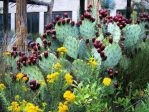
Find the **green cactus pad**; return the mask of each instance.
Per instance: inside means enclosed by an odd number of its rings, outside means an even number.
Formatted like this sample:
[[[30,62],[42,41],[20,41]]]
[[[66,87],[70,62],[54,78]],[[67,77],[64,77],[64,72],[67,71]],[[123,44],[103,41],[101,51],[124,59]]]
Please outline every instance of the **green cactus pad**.
[[[44,79],[43,75],[41,71],[37,66],[33,65],[31,66],[24,66],[21,68],[21,72],[24,74],[27,74],[29,78],[29,80],[35,80],[39,81],[40,80],[44,80]]]
[[[68,51],[67,52],[68,56],[73,57],[71,58],[77,59],[79,50],[79,40],[77,40],[77,39],[70,36],[68,38],[67,36],[64,43],[64,47],[67,48]]]
[[[107,58],[104,62],[103,60],[103,65],[105,68],[112,67],[118,64],[118,63],[122,56],[122,52],[120,46],[116,43],[112,43],[114,44],[111,44],[105,48],[104,52],[107,57]]]
[[[55,55],[51,53],[47,54],[49,55],[46,59],[42,54],[42,60],[39,60],[39,63],[38,63],[40,67],[44,72],[48,74],[50,71],[50,69],[51,71],[53,66],[56,62],[57,64],[57,59]]]
[[[73,72],[76,77],[77,78],[79,79],[77,80],[87,80],[87,79],[92,77],[92,67],[88,64],[86,64],[88,63],[82,60],[78,59],[74,61],[72,65],[73,65],[73,69],[72,67]]]
[[[110,23],[109,23],[107,29],[107,31],[111,33],[113,38],[113,42],[114,42],[118,43],[120,39],[121,34],[121,30],[120,29],[115,22],[114,24]]]
[[[127,25],[123,30],[125,39],[124,42],[125,48],[129,50],[129,49],[133,49],[134,47],[138,42],[140,38],[140,35],[141,29],[139,25],[135,24],[136,25]]]
[[[71,36],[75,38],[78,38],[79,34],[79,32],[76,26],[71,26],[71,24],[64,23],[66,24],[64,25],[60,25],[60,26],[56,24],[56,27],[55,25],[57,39],[61,42],[64,42],[65,38]]]
[[[82,21],[82,25],[80,25],[80,35],[85,39],[95,38],[96,36],[95,35],[96,31],[95,24],[96,26],[96,22],[92,22],[88,19],[85,19]]]

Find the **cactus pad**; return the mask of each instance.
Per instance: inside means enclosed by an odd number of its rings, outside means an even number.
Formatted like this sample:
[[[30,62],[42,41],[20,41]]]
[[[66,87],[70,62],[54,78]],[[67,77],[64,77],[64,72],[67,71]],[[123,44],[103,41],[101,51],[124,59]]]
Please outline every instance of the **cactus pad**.
[[[31,66],[24,66],[21,68],[21,72],[24,74],[27,74],[29,78],[29,80],[38,80],[38,81],[40,80],[44,80],[44,78],[41,71],[37,66],[33,65]]]
[[[96,31],[95,24],[96,26],[95,22],[91,22],[89,19],[85,19],[82,21],[82,25],[80,27],[80,32],[81,36],[85,39],[88,39],[96,37],[95,35]]]
[[[109,68],[107,67],[112,67],[118,64],[118,63],[122,56],[122,52],[120,46],[116,43],[112,43],[114,44],[111,44],[105,48],[104,52],[107,57],[107,58],[103,63],[104,67]]]
[[[42,60],[39,60],[39,63],[38,63],[40,67],[45,73],[49,73],[50,72],[50,68],[51,70],[53,66],[56,62],[57,64],[57,59],[55,55],[51,53],[49,53],[49,55],[46,59],[42,54]]]
[[[78,38],[79,33],[77,27],[75,26],[71,26],[71,24],[60,25],[60,26],[56,24],[56,27],[55,25],[57,39],[61,42],[64,42],[65,38],[71,36],[75,38]]]
[[[129,50],[130,49],[131,49],[136,45],[140,38],[140,35],[141,29],[139,25],[128,25],[124,28],[123,32],[124,30],[124,35],[125,39],[124,42],[125,48]]]
[[[71,58],[77,59],[78,54],[79,50],[79,40],[77,40],[77,39],[70,36],[71,37],[68,37],[66,38],[64,43],[64,47],[67,48],[68,51],[67,52],[68,56],[73,57]]]
[[[120,29],[117,25],[118,24],[113,23],[115,24],[109,23],[107,29],[107,31],[111,33],[113,38],[113,42],[114,42],[118,43],[120,39],[121,34],[121,30]]]

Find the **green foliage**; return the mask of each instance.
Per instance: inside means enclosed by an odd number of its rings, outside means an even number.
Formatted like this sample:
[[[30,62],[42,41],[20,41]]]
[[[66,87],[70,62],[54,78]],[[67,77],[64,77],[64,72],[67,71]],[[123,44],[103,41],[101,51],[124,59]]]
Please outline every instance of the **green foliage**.
[[[120,76],[123,76],[127,79],[122,79],[127,81],[127,85],[126,83],[127,86],[129,82],[132,82],[133,84],[133,89],[140,88],[144,88],[146,85],[149,79],[149,69],[146,68],[149,66],[149,48],[148,44],[149,46],[149,41],[144,42],[146,43],[142,42],[144,43],[140,44],[138,49],[139,51],[132,59],[122,58],[125,59],[121,62],[127,62],[125,61],[130,62],[127,65],[127,67],[125,67],[125,64],[120,64],[124,67],[120,67],[119,70]],[[122,68],[126,68],[127,69],[122,69]]]
[[[148,83],[147,88],[145,91],[146,98],[145,101],[142,101],[141,104],[136,107],[135,112],[148,112],[149,110],[149,85]]]
[[[77,97],[76,98],[75,105],[79,106],[80,107],[86,106],[85,107],[84,111],[85,109],[86,111],[87,112],[95,112],[108,111],[108,107],[106,102],[103,102],[103,100],[101,100],[101,94],[100,94],[103,89],[101,85],[97,85],[99,84],[97,82],[91,83],[90,83],[86,85],[85,84],[81,82],[77,87],[77,88],[74,89],[74,93],[75,93]]]
[[[3,112],[8,112],[8,108],[7,110],[8,106],[8,102],[5,97],[4,93],[1,93],[0,91],[0,111]]]

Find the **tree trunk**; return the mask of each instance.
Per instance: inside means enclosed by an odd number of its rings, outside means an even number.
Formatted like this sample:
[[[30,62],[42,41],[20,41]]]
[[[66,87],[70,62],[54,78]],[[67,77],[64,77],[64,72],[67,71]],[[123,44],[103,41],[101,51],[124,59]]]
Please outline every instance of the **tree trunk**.
[[[16,43],[16,47],[17,45],[20,50],[25,50],[26,43],[27,31],[27,12],[26,7],[27,1],[25,0],[16,0],[16,34],[17,38]]]
[[[8,6],[9,0],[4,0],[3,5],[3,31],[4,39],[3,37],[4,45],[7,45],[8,31]],[[6,48],[5,46],[4,48]]]
[[[51,2],[49,6],[48,7],[48,12],[47,10],[48,16],[48,18],[46,20],[46,24],[50,23],[52,19],[52,13],[54,2],[54,0],[51,0]]]
[[[131,0],[127,0],[127,4],[126,13],[126,18],[129,19],[131,18]]]

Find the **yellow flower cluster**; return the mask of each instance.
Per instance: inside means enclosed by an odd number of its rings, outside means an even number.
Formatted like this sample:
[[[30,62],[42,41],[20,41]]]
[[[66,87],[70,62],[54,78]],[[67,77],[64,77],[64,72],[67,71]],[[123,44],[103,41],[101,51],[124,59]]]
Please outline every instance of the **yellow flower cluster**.
[[[60,63],[56,63],[54,66],[55,69],[60,69],[61,68],[61,64]]]
[[[61,47],[56,50],[62,55],[66,53],[67,53],[67,49],[65,47]]]
[[[49,83],[53,83],[56,79],[59,74],[60,73],[57,72],[47,75],[47,82]]]
[[[20,101],[20,105],[18,102],[15,101],[14,100],[8,108],[9,111],[12,112],[43,112],[39,107],[29,102],[26,102],[24,99],[21,103]]]
[[[6,88],[4,84],[2,83],[0,83],[0,91],[4,90]]]
[[[19,103],[15,101],[10,104],[12,105],[8,107],[8,110],[11,112],[21,112],[21,108],[19,104],[17,104]]]
[[[18,81],[22,79],[25,83],[28,79],[29,78],[22,73],[18,73],[16,76],[16,80]]]
[[[90,64],[96,67],[98,64],[95,60],[94,58],[90,58],[88,62]]]
[[[34,105],[35,104],[29,103],[27,103],[25,108],[25,112],[43,112],[39,107]]]
[[[16,80],[19,80],[23,78],[24,74],[20,73],[19,72],[16,76]]]
[[[73,77],[69,74],[71,73],[66,73],[64,79],[65,77],[65,79],[67,83],[67,85],[68,85],[72,84],[73,80]]]
[[[75,96],[72,92],[68,90],[68,91],[65,92],[63,96],[67,102],[73,102],[75,100]]]
[[[67,102],[61,103],[63,102],[60,102],[58,108],[58,112],[67,112],[68,110],[68,106]]]
[[[103,79],[103,83],[105,86],[109,86],[111,83],[111,79],[107,77]]]

